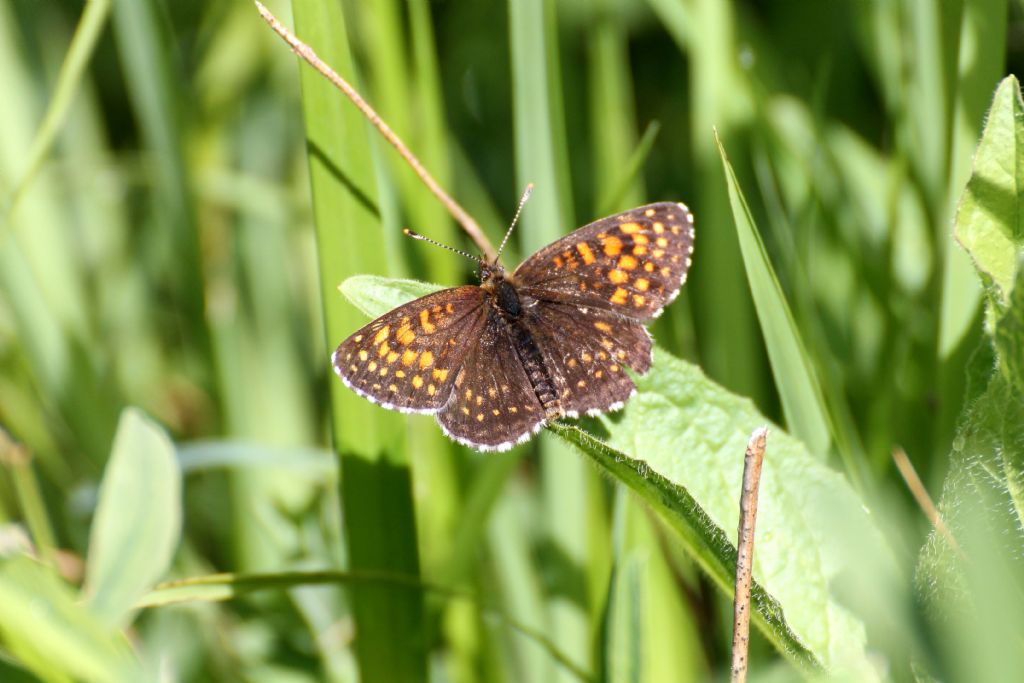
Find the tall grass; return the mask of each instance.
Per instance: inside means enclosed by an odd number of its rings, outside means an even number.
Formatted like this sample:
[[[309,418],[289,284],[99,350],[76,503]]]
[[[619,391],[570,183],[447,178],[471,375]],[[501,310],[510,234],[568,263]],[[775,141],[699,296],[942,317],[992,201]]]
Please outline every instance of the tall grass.
[[[563,681],[693,681],[724,678],[729,659],[728,574],[742,437],[768,418],[780,426],[777,443],[769,437],[751,670],[783,680],[826,669],[891,680],[970,680],[977,671],[1014,681],[1019,651],[989,669],[983,635],[968,639],[941,616],[962,605],[946,593],[947,548],[933,538],[916,565],[931,528],[890,461],[893,447],[903,447],[936,499],[953,468],[943,501],[960,534],[976,534],[988,521],[965,517],[965,437],[984,414],[967,396],[997,403],[992,367],[1003,368],[1013,405],[1013,299],[1001,302],[951,235],[989,105],[1000,79],[1019,65],[1020,6],[1003,0],[757,3],[710,0],[513,0],[509,3],[292,0],[269,8],[360,90],[496,242],[526,182],[537,185],[505,258],[506,265],[605,213],[657,200],[685,201],[696,215],[697,245],[690,283],[653,328],[660,359],[624,416],[561,428],[507,454],[482,455],[449,443],[428,417],[391,414],[351,394],[329,371],[330,350],[368,319],[336,287],[354,274],[412,278],[448,286],[473,281],[473,262],[401,237],[405,226],[457,247],[471,246],[440,206],[343,96],[287,50],[247,3],[172,3],[159,0],[47,4],[0,1],[0,464],[0,680],[100,680]],[[150,592],[156,580],[232,574]],[[1005,559],[996,548],[976,546],[977,557]]]

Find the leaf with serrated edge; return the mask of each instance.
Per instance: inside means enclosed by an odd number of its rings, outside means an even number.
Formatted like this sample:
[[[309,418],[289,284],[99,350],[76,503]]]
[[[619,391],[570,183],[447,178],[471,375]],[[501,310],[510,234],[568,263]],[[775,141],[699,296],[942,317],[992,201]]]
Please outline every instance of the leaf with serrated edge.
[[[866,659],[864,625],[832,597],[829,584],[843,571],[888,576],[894,565],[888,547],[847,481],[810,455],[804,446],[781,430],[772,427],[761,487],[755,578],[760,582],[754,599],[758,622],[777,646],[801,664],[813,668],[818,662],[834,672],[851,674],[856,680],[877,680],[877,674]],[[723,589],[731,590],[735,550],[722,529],[736,529],[743,454],[750,432],[769,421],[756,411],[750,401],[731,394],[707,379],[699,369],[658,349],[650,372],[636,379],[638,392],[621,413],[601,418],[609,435],[607,444],[573,425],[554,425],[552,430],[574,443],[661,514],[678,533],[681,541]],[[373,301],[356,304],[373,317],[409,299],[398,286],[388,297],[378,292]],[[389,281],[379,277],[373,286],[387,290]],[[358,288],[342,286],[347,295]]]
[[[972,173],[957,210],[954,236],[970,255],[978,272],[997,287],[996,296],[1005,304],[1012,286],[1017,266],[1017,255],[1024,244],[1024,213],[1020,210],[1021,198],[1024,193],[1024,113],[1019,84],[1014,76],[1007,76],[996,91],[983,133],[975,155]]]

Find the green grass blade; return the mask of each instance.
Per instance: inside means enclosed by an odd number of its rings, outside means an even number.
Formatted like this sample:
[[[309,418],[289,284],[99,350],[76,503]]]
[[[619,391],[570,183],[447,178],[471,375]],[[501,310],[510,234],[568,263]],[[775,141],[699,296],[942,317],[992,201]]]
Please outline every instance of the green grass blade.
[[[181,103],[188,101],[171,62],[170,37],[160,19],[162,5],[156,0],[119,0],[115,3],[113,16],[120,60],[124,66],[129,96],[143,141],[152,158],[150,183],[153,194],[147,230],[150,252],[161,255],[149,262],[150,276],[171,290],[170,305],[179,313],[182,324],[178,330],[192,342],[203,360],[211,357],[204,312],[204,281],[200,258],[198,226],[190,186],[190,172],[184,156],[185,149],[180,112]]]
[[[12,193],[7,211],[13,212],[25,188],[32,182],[39,167],[46,157],[67,114],[84,71],[90,60],[100,34],[105,27],[112,0],[94,0],[86,4],[58,76],[52,99],[32,144],[25,171]]]
[[[620,176],[609,186],[612,188],[598,210],[597,215],[604,216],[615,212],[617,207],[634,206],[645,200],[632,201],[630,190],[631,185],[635,184],[642,167],[653,147],[660,130],[660,124],[656,121],[652,121],[648,125],[632,153],[621,167]]]
[[[806,443],[810,451],[823,458],[828,452],[831,439],[828,417],[816,375],[780,286],[735,175],[720,143],[719,149],[728,187],[734,222],[742,252],[747,277],[785,415],[791,430]]]
[[[330,349],[364,323],[360,314],[335,292],[339,282],[358,272],[387,272],[389,256],[381,248],[383,240],[374,182],[378,175],[371,156],[367,125],[358,111],[317,72],[300,62],[299,68],[311,181],[327,345]],[[359,398],[331,376],[332,421],[335,447],[341,457],[341,494],[350,566],[354,570],[372,569],[419,576],[417,537],[411,495],[411,474],[401,446],[403,419]],[[423,600],[418,591],[373,586],[350,594],[358,635],[356,650],[363,678],[369,681],[422,681],[426,676]],[[346,18],[338,3],[322,0],[297,0],[293,5],[297,34],[342,75],[358,83],[346,36]]]
[[[533,181],[536,188],[523,215],[519,241],[525,253],[532,252],[564,235],[575,224],[568,174],[568,154],[562,106],[555,3],[550,0],[523,0],[509,3],[509,24],[511,48],[516,175],[520,188]],[[572,566],[588,568],[587,538],[589,525],[598,522],[589,518],[587,507],[588,476],[593,476],[578,458],[573,458],[563,444],[542,438],[540,444],[542,474],[541,489],[542,505],[546,512],[546,538],[556,555]],[[565,653],[578,663],[590,662],[590,614],[564,590],[558,590],[541,605],[553,639]],[[523,572],[531,572],[530,566],[517,563]],[[532,582],[525,576],[520,578],[525,585]],[[589,576],[584,574],[583,582],[589,583]]]
[[[713,127],[727,135],[735,126],[738,130],[752,108],[750,87],[738,64],[737,23],[733,4],[710,0],[696,0],[684,3],[677,0],[647,0],[689,61],[688,121],[665,123],[670,126],[689,125],[692,154],[690,172],[698,179],[695,195],[686,200],[694,212],[697,235],[693,269],[690,276],[687,296],[692,303],[696,335],[702,364],[715,379],[734,391],[751,397],[763,406],[769,401],[765,378],[764,355],[759,341],[750,295],[741,275],[742,266],[736,239],[732,231],[717,229],[727,223],[730,210],[726,185],[718,174],[719,159],[714,144]]]
[[[100,488],[96,511],[91,529],[84,593],[89,608],[97,616],[113,626],[122,627],[130,623],[135,602],[166,573],[179,540],[182,521],[181,498],[181,473],[176,458],[174,447],[163,430],[135,409],[128,408],[122,413],[111,454]]]

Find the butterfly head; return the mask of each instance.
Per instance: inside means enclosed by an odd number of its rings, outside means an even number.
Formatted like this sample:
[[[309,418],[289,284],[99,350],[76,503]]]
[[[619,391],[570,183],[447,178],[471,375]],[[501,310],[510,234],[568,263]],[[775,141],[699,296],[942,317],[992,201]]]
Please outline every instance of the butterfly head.
[[[504,267],[496,262],[489,262],[485,260],[480,260],[479,275],[482,287],[489,290],[497,287],[499,283],[507,280]]]

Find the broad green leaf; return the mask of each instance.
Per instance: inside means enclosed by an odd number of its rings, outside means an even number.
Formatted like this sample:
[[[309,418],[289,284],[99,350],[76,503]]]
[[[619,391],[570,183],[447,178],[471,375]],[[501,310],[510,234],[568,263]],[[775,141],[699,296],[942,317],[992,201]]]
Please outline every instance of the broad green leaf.
[[[77,680],[103,683],[144,679],[130,675],[135,670],[134,661],[123,637],[78,600],[74,592],[48,568],[25,556],[16,556],[0,560],[0,630],[5,648],[42,681],[66,681]]]
[[[1020,255],[1018,263],[1017,281],[1013,289],[1009,294],[1009,304],[1005,309],[997,311],[993,337],[1000,371],[1005,379],[1019,394],[1024,395],[1024,245],[1017,251]]]
[[[891,578],[892,558],[887,545],[847,481],[813,457],[802,443],[779,429],[771,429],[761,489],[754,594],[755,620],[773,643],[801,665],[851,673],[858,681],[878,678],[866,657],[864,625],[831,594],[831,584],[848,571],[876,579],[881,586]],[[731,592],[736,551],[723,529],[736,529],[743,457],[749,433],[768,421],[747,401],[712,383],[699,369],[657,349],[650,373],[637,379],[638,394],[628,402],[624,411],[601,419],[599,426],[606,432],[597,436],[575,426],[556,424],[551,429],[577,446],[663,516],[681,542],[722,589]],[[366,307],[371,316],[387,312],[372,301]],[[396,290],[388,305],[402,303],[402,293]]]
[[[165,574],[178,544],[181,530],[181,475],[173,445],[161,428],[136,409],[128,408],[122,413],[110,458],[100,488],[96,512],[91,529],[84,591],[90,610],[108,623],[122,627],[130,622],[135,602]]]
[[[919,558],[917,581],[936,624],[936,632],[958,645],[945,653],[949,667],[965,680],[1019,680],[1024,672],[1020,635],[1024,630],[1024,436],[1024,272],[1024,234],[1021,229],[1021,193],[1024,186],[1024,124],[1019,87],[1014,77],[1007,77],[998,88],[975,159],[974,169],[958,208],[954,234],[970,255],[989,299],[987,334],[969,366],[966,407],[958,422],[939,508],[949,535],[933,531]],[[992,354],[997,358],[993,371]]]
[[[749,284],[785,415],[791,430],[806,443],[811,453],[822,458],[826,456],[831,441],[828,417],[821,391],[814,369],[754,222],[733,170],[719,140],[718,147],[726,177],[731,206]]]
[[[995,285],[994,295],[1004,304],[1008,301],[1017,268],[1017,256],[1024,243],[1024,213],[1020,210],[1024,190],[1024,110],[1018,80],[1013,76],[1008,76],[1001,83],[996,92],[975,157],[973,171],[957,210],[954,236],[970,255],[979,273]]]
[[[800,441],[773,427],[770,433],[760,492],[754,598],[755,621],[778,648],[803,665],[816,661],[833,672],[850,674],[855,680],[876,680],[877,676],[867,658],[864,624],[832,594],[832,584],[851,574],[871,577],[882,587],[892,579],[893,558],[881,534],[846,480],[810,454]],[[748,400],[733,395],[708,380],[699,369],[658,349],[650,373],[637,379],[638,394],[628,402],[622,414],[602,417],[608,444],[598,447],[596,437],[574,438],[587,453],[659,511],[707,573],[722,588],[731,593],[736,550],[723,530],[736,530],[744,450],[751,430],[768,422]]]
[[[349,301],[370,318],[375,318],[404,303],[442,289],[442,286],[413,280],[388,278],[371,275],[356,275],[348,278],[339,285],[338,289]]]
[[[1020,634],[1024,632],[1024,449],[1024,395],[996,372],[986,391],[966,409],[954,439],[949,472],[938,508],[957,546],[953,548],[943,534],[933,532],[921,554],[917,582],[938,625],[937,631],[958,644],[951,654],[954,666],[973,680],[1018,680],[1024,671],[1024,653],[1021,649]]]

